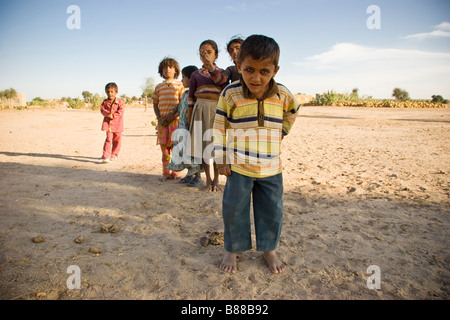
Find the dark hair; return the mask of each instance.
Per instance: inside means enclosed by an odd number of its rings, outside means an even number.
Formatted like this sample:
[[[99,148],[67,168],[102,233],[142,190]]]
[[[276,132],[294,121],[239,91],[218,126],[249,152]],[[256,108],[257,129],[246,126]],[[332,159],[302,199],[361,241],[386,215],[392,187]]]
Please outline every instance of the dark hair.
[[[206,44],[210,44],[214,50],[216,54],[217,57],[219,52],[217,43],[213,40],[211,40],[209,39],[204,41],[200,44],[199,49],[204,45]]]
[[[276,68],[278,65],[280,53],[280,49],[276,41],[272,38],[262,35],[252,35],[247,37],[241,45],[237,59],[238,63],[242,63],[243,60],[248,56],[249,56],[256,60],[260,60],[271,59]]]
[[[187,66],[182,69],[182,75],[183,75],[190,79],[192,73],[198,70],[198,68],[196,66],[192,65],[188,66]]]
[[[105,87],[105,91],[106,93],[107,89],[111,88],[115,89],[116,92],[118,92],[118,87],[116,83],[112,82],[108,83]]]
[[[227,43],[227,47],[226,48],[228,52],[229,50],[231,45],[234,43],[242,44],[244,40],[239,36],[233,36],[231,40]]]
[[[161,77],[164,78],[163,71],[164,67],[171,67],[175,68],[175,72],[174,77],[176,80],[180,74],[180,68],[178,62],[174,59],[169,57],[165,57],[160,63],[158,69],[158,71]]]

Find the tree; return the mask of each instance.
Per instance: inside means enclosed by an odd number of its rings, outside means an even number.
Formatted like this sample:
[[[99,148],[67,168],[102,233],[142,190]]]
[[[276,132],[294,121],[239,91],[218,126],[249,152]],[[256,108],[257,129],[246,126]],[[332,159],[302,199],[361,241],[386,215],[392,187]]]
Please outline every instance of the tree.
[[[146,79],[145,84],[142,88],[143,90],[142,96],[143,98],[148,97],[152,97],[155,87],[155,80],[151,77],[150,77]]]
[[[441,95],[433,95],[432,97],[432,101],[430,102],[437,103],[442,103],[447,104],[448,102],[448,101],[444,99]]]
[[[359,99],[359,95],[358,93],[359,89],[357,88],[353,88],[351,95],[350,94],[350,99],[353,100],[357,100]]]
[[[142,88],[143,90],[143,92],[141,96],[143,98],[145,98],[145,111],[147,111],[147,104],[148,98],[152,97],[153,94],[155,89],[155,80],[151,77],[150,77],[146,79],[145,84]]]
[[[0,93],[1,98],[6,98],[9,102],[9,109],[13,108],[12,107],[12,99],[14,99],[17,95],[17,93],[15,89],[11,88],[5,90]]]
[[[393,91],[392,96],[395,97],[396,100],[403,101],[410,100],[410,98],[408,92],[399,88],[395,88]]]
[[[43,99],[40,97],[35,97],[32,101],[31,99],[30,105],[45,106],[47,105],[47,102]]]
[[[83,97],[86,103],[92,102],[91,101],[92,97],[93,97],[92,93],[91,93],[88,91],[83,91],[82,94]]]

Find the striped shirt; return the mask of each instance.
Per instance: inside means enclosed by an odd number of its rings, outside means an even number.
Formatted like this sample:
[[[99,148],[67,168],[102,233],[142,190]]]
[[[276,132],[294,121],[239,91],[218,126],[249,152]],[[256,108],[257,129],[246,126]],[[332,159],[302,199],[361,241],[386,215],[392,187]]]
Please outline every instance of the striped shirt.
[[[214,140],[215,160],[218,166],[231,164],[231,170],[246,176],[260,178],[272,176],[282,172],[282,168],[280,156],[281,150],[281,139],[288,134],[294,123],[299,107],[294,97],[286,87],[271,80],[269,89],[261,99],[254,97],[241,79],[227,86],[220,95],[214,123]]]
[[[181,100],[182,95],[184,91],[184,87],[181,81],[174,80],[171,83],[163,82],[159,84],[155,87],[154,93],[152,97],[153,104],[158,105],[159,112],[161,116],[166,116],[171,112],[174,107],[176,108]]]
[[[190,83],[190,87],[188,103],[188,108],[193,108],[197,99],[203,99],[218,100],[221,92],[226,86],[228,83],[228,77],[224,74],[224,70],[217,67],[211,71],[202,68],[196,71],[191,74]]]

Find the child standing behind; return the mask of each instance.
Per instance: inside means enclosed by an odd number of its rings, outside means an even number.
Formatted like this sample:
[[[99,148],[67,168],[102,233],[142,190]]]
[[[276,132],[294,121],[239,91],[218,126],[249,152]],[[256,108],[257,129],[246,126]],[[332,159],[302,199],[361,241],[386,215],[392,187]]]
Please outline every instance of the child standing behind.
[[[189,132],[189,124],[187,116],[188,102],[188,96],[190,84],[190,78],[193,72],[199,69],[195,66],[188,66],[182,69],[182,81],[183,85],[186,89],[183,94],[180,102],[177,108],[174,108],[172,112],[175,116],[179,115],[179,121],[177,129],[173,134],[174,146],[171,161],[167,168],[173,171],[181,171],[188,168],[187,175],[179,182],[195,186],[201,182],[200,177],[200,165],[193,164],[192,162],[190,153],[186,154],[187,147],[187,142],[191,142],[188,138]]]
[[[166,167],[170,163],[171,157],[171,152],[173,148],[173,142],[171,138],[172,133],[176,130],[178,123],[178,119],[172,111],[172,109],[177,107],[181,99],[184,89],[182,82],[176,80],[180,74],[180,70],[178,62],[175,59],[166,57],[160,62],[158,70],[161,77],[165,80],[156,86],[153,96],[152,96],[154,111],[158,121],[158,125],[157,142],[160,146],[162,154],[163,180],[172,179],[177,175]]]
[[[236,253],[252,249],[250,215],[250,205],[253,198],[254,217],[257,251],[264,251],[263,257],[272,273],[282,273],[286,268],[275,253],[281,234],[283,214],[283,188],[282,169],[280,155],[282,138],[288,134],[293,125],[298,108],[295,98],[286,87],[275,82],[274,78],[279,69],[278,63],[280,51],[277,43],[271,38],[260,35],[254,35],[247,38],[240,47],[237,64],[242,76],[240,81],[232,83],[223,90],[219,99],[214,127],[215,160],[218,164],[220,174],[228,176],[223,196],[224,246],[226,252],[219,268],[234,274],[237,270]]]
[[[104,117],[102,125],[102,131],[106,131],[106,138],[103,149],[102,162],[104,163],[108,163],[117,159],[121,148],[121,134],[123,131],[124,126],[123,122],[124,110],[124,102],[115,96],[118,94],[118,86],[114,83],[109,83],[104,87],[108,98],[104,100],[100,108],[101,113]]]
[[[237,58],[239,51],[240,47],[244,40],[242,38],[238,37],[233,37],[227,45],[227,51],[229,54],[234,64],[234,65],[230,66],[225,70],[225,74],[228,78],[229,79],[229,83],[231,83],[240,79],[240,74],[236,66],[237,62]]]
[[[204,152],[207,147],[211,144],[212,138],[212,134],[205,136],[205,132],[211,133],[215,117],[218,99],[221,91],[227,84],[228,79],[223,73],[224,71],[216,66],[215,62],[218,57],[218,47],[215,41],[211,40],[204,40],[200,46],[200,57],[203,64],[202,68],[192,74],[190,82],[188,113],[188,118],[190,123],[191,145],[191,151],[195,164],[203,164],[207,180],[205,189],[208,191],[220,191],[219,182],[219,177],[216,165],[214,162],[214,180],[211,179],[210,168],[210,160],[213,160],[212,150]]]

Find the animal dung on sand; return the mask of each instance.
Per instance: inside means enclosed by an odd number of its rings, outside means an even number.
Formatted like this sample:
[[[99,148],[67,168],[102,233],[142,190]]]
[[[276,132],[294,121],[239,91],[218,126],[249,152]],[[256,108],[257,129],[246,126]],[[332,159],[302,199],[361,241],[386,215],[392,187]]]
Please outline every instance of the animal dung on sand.
[[[224,238],[223,232],[217,231],[207,231],[206,233],[210,235],[208,236],[203,236],[200,240],[200,244],[204,247],[208,246],[209,244],[216,245],[223,245],[224,243],[223,236]]]

